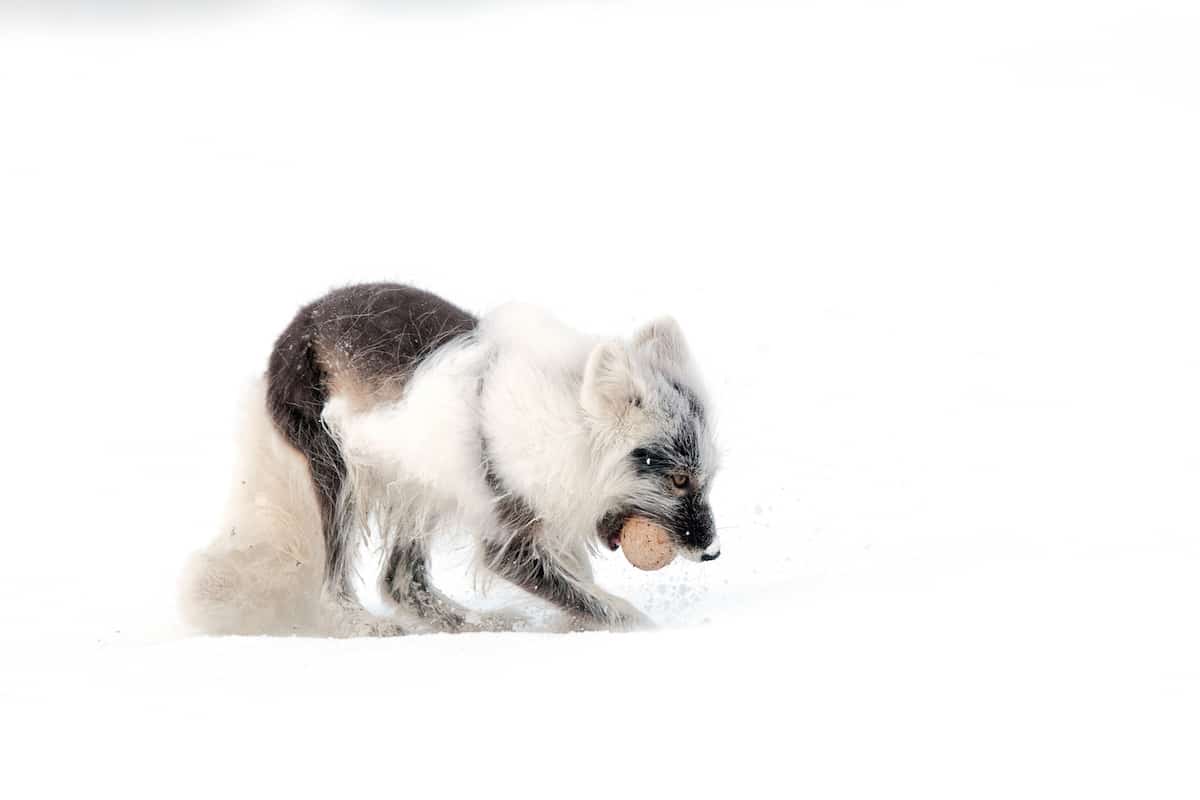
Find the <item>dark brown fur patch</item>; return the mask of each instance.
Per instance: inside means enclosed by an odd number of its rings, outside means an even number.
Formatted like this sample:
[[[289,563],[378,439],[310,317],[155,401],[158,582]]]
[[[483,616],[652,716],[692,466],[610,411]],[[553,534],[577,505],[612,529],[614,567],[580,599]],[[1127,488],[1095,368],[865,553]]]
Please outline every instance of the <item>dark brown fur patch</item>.
[[[267,406],[273,420],[285,438],[307,458],[321,508],[326,547],[326,579],[336,592],[348,591],[349,537],[340,534],[336,510],[347,471],[337,444],[320,419],[326,402],[335,391],[346,390],[361,404],[397,397],[408,379],[423,360],[449,342],[475,330],[477,318],[429,292],[400,284],[376,283],[339,288],[301,309],[274,345],[267,369]]]

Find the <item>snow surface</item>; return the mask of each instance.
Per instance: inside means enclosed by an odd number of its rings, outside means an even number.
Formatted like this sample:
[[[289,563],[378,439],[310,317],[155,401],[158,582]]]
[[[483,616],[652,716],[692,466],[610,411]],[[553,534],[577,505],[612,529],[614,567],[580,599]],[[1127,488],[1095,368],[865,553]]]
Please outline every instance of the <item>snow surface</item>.
[[[0,793],[7,797],[467,796],[1196,797],[1200,789],[1200,325],[1196,276],[1200,261],[1200,12],[1194,2],[671,2],[428,2],[255,5],[118,2],[101,15],[83,2],[8,3],[0,13],[0,263],[4,271],[5,549],[0,561]],[[642,575],[610,557],[603,581],[647,610],[662,627],[643,634],[496,634],[346,641],[188,637],[174,617],[174,581],[185,554],[214,534],[226,488],[235,400],[295,308],[333,285],[364,279],[408,279],[479,311],[513,298],[542,303],[581,328],[618,333],[667,310],[684,323],[718,400],[726,467],[713,497],[724,546],[720,561]],[[450,557],[437,566],[447,583],[469,590]]]

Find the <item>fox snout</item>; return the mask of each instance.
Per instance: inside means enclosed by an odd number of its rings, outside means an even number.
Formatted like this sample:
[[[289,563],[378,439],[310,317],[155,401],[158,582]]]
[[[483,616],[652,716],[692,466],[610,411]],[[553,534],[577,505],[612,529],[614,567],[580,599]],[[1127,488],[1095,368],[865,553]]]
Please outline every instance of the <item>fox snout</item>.
[[[715,522],[710,508],[706,502],[697,498],[690,498],[683,505],[681,512],[673,523],[673,527],[681,553],[688,558],[695,561],[712,561],[719,557],[721,550],[719,537],[716,532]]]

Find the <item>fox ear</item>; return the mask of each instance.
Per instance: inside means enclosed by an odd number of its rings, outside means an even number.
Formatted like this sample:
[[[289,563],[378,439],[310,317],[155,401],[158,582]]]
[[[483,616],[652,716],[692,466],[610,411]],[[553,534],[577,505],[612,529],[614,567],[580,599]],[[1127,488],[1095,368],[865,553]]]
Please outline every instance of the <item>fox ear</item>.
[[[633,372],[629,351],[621,341],[610,341],[596,345],[589,355],[585,368],[580,400],[583,407],[591,416],[601,419],[621,417],[632,407],[641,407],[643,394]]]
[[[684,365],[690,358],[690,353],[681,328],[674,318],[667,316],[656,319],[641,328],[634,334],[633,341],[634,346],[650,354],[653,359],[665,364]]]

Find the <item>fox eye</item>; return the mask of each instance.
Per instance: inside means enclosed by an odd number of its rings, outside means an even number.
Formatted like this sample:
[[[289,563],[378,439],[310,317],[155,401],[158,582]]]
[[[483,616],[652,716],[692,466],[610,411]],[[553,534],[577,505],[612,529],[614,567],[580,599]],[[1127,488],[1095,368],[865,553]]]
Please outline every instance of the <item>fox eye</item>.
[[[687,489],[690,484],[690,476],[679,474],[671,475],[671,481],[675,488],[680,489]]]

